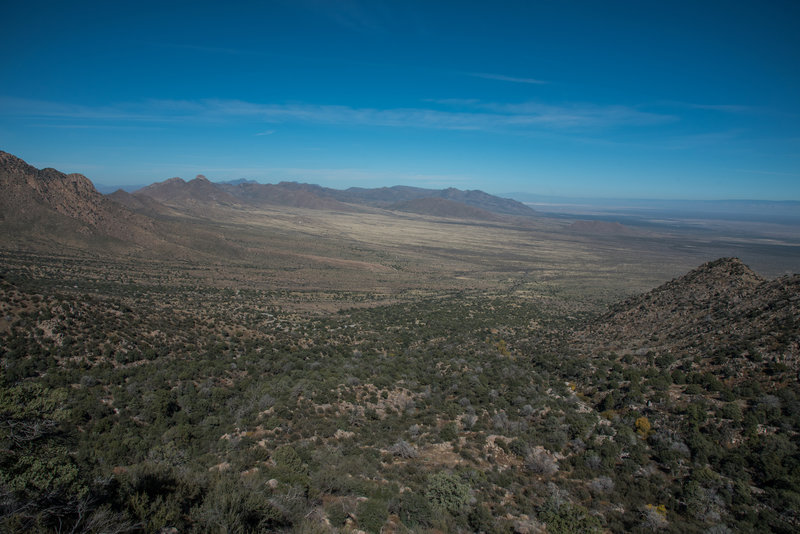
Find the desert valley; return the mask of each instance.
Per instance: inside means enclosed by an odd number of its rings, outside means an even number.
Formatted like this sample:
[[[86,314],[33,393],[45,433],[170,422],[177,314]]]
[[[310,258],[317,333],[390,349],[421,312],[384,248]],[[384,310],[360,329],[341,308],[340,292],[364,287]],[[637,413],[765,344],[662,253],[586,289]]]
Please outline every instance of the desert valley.
[[[0,171],[0,529],[9,532],[543,532],[796,532],[800,527],[800,363],[800,238],[795,221],[728,221],[555,212],[477,191],[404,187],[334,189],[293,182],[267,184],[172,178],[131,192],[99,193],[87,177],[34,167],[2,151]]]

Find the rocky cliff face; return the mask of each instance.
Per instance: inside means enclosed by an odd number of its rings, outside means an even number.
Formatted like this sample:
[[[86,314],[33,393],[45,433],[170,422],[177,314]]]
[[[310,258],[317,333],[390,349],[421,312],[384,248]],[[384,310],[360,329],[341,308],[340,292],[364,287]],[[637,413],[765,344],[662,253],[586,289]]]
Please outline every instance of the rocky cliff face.
[[[142,245],[151,244],[156,238],[153,234],[154,222],[150,219],[134,213],[97,192],[89,179],[79,174],[65,174],[53,169],[37,169],[11,154],[0,152],[0,189],[3,193],[0,203],[1,220],[7,224],[14,224],[33,233],[62,225],[75,226],[80,234],[105,236]]]

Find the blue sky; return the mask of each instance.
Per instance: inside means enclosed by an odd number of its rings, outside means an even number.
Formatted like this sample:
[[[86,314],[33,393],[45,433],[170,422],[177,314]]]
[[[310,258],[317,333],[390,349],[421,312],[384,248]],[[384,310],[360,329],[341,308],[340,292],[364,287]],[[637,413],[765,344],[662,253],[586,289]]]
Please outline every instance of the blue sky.
[[[264,182],[295,180],[335,187],[409,185],[588,197],[800,200],[800,2],[745,2],[553,1],[529,2],[288,0],[244,3],[164,2],[14,2],[5,6],[0,25],[0,148],[37,166],[82,173],[101,184],[140,184],[203,173],[212,180],[253,179]]]

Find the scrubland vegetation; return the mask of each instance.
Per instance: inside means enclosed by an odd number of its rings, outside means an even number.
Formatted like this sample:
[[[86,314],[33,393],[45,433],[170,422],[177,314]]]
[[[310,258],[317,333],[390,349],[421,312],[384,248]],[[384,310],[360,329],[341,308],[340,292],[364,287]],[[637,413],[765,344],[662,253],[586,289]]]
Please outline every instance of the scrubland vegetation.
[[[575,334],[601,311],[593,301],[544,298],[542,294],[477,290],[432,290],[390,299],[364,291],[287,291],[197,283],[185,271],[111,266],[89,259],[30,260],[7,256],[0,272],[0,530],[56,532],[549,532],[792,532],[800,528],[800,389],[794,364],[763,361],[765,372],[740,381],[717,371],[727,358],[734,363],[759,359],[759,347],[739,347],[739,352],[711,354],[603,351]],[[786,340],[797,336],[797,322],[786,325]],[[330,304],[323,310],[308,305],[316,300]]]

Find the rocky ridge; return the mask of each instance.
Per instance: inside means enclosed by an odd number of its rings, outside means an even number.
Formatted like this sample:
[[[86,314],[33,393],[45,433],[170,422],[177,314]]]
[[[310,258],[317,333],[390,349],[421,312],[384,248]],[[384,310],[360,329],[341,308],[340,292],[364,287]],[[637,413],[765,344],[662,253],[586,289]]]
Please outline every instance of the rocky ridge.
[[[154,221],[135,213],[97,192],[89,179],[79,174],[66,174],[50,168],[39,170],[11,154],[0,152],[0,189],[4,192],[0,201],[0,218],[4,223],[35,231],[64,226],[86,236],[105,236],[142,245],[151,244],[159,239],[153,234],[155,228]]]
[[[736,258],[723,258],[708,263],[645,294],[632,297],[615,305],[579,336],[590,350],[643,353],[650,352],[703,356],[724,355],[761,360],[778,361],[797,369],[800,343],[800,275],[786,276],[771,280],[765,280]]]
[[[177,177],[169,179],[165,181],[152,184],[135,192],[134,196],[141,197],[146,196],[168,206],[187,207],[195,207],[205,205],[235,205],[239,203],[238,199],[210,181],[204,175],[198,175],[197,177],[187,182]]]
[[[438,190],[404,186],[373,188],[353,188],[339,190],[312,184],[293,182],[281,182],[277,184],[263,184],[247,181],[239,183],[211,183],[201,175],[188,182],[176,177],[134,191],[135,196],[147,196],[169,206],[189,208],[218,204],[231,206],[239,204],[252,206],[273,205],[311,209],[352,212],[370,208],[389,209],[447,217],[472,218],[480,220],[495,220],[497,215],[506,215],[530,217],[536,215],[535,211],[520,202],[499,197],[475,190],[464,191],[453,188]]]

